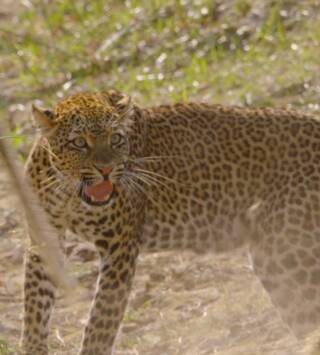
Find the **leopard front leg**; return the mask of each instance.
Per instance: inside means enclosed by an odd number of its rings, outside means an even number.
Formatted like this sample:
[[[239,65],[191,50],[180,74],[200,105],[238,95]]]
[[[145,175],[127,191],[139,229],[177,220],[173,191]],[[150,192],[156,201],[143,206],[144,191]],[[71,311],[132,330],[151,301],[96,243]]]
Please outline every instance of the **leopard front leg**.
[[[24,312],[22,336],[21,342],[23,355],[48,355],[48,338],[51,315],[55,300],[56,287],[51,280],[46,270],[41,256],[38,255],[36,247],[31,246],[27,252],[25,264],[24,297]],[[57,233],[56,237],[61,240],[64,233],[63,229],[55,232]]]
[[[41,258],[37,255],[31,252],[28,252],[25,265],[24,301],[24,322],[22,336],[22,341],[23,353],[27,355],[44,355],[48,354],[48,338],[50,317],[55,298],[55,288],[45,272]]]
[[[96,245],[99,251],[100,257],[100,267],[95,296],[91,308],[89,319],[85,329],[80,355],[111,355],[115,339],[124,314],[134,274],[136,261],[138,254],[138,239],[131,235],[131,238],[119,239],[110,242],[106,240],[97,240]]]

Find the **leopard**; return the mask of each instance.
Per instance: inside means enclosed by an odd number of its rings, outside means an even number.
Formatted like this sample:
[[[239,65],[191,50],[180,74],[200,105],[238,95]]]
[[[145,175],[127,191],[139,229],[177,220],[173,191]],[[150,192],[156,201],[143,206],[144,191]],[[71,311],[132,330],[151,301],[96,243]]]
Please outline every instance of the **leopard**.
[[[68,230],[95,246],[99,260],[99,273],[93,298],[78,354],[83,355],[114,355],[116,339],[127,305],[139,253],[191,250],[196,252],[231,253],[240,248],[246,248],[252,268],[277,309],[282,320],[296,339],[302,339],[320,325],[320,270],[318,262],[320,255],[320,122],[315,115],[288,108],[254,107],[240,107],[194,102],[185,102],[146,107],[139,105],[131,96],[116,90],[77,93],[64,98],[51,109],[33,105],[31,114],[38,133],[26,163],[25,173],[61,244]],[[24,305],[22,344],[25,354],[48,355],[48,338],[51,316],[58,289],[44,268],[44,259],[32,248],[27,251],[25,266]]]

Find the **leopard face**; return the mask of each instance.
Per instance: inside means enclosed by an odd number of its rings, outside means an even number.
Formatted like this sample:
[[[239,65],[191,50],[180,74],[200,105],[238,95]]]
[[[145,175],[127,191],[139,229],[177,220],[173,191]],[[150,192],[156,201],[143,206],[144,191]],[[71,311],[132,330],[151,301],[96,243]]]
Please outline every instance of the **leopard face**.
[[[53,111],[40,109],[34,106],[33,113],[36,122],[42,132],[43,145],[48,150],[52,168],[59,173],[63,180],[73,187],[84,202],[90,205],[99,206],[107,204],[111,200],[116,185],[121,183],[132,159],[138,154],[137,147],[141,148],[143,143],[139,134],[140,124],[139,109],[132,103],[131,99],[113,91],[96,94],[79,94],[69,97],[58,104]]]

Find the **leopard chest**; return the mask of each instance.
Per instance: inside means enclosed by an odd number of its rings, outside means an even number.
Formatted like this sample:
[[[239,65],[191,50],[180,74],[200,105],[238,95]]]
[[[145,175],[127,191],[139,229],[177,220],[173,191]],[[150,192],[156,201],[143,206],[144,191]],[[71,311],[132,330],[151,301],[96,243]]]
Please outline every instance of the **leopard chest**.
[[[113,208],[112,204],[106,208],[102,208],[90,206],[87,205],[81,201],[77,201],[72,204],[72,210],[68,214],[66,220],[67,228],[78,235],[79,235],[92,242],[102,237],[109,238],[115,235],[116,231],[120,232],[120,220],[118,221],[120,214]]]

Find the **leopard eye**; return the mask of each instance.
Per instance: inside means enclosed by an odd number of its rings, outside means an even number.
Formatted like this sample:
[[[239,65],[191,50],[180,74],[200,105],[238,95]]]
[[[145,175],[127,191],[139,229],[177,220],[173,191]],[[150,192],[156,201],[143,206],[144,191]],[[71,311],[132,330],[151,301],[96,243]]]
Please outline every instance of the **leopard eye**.
[[[75,138],[70,142],[77,148],[85,148],[87,147],[87,143],[85,139],[86,138],[81,137],[77,137]]]
[[[117,133],[116,133],[112,135],[110,140],[112,145],[119,145],[121,142],[122,144],[122,142],[124,138],[121,134]]]

